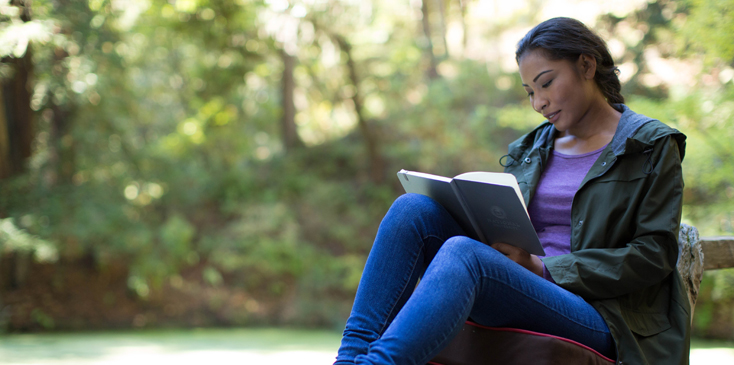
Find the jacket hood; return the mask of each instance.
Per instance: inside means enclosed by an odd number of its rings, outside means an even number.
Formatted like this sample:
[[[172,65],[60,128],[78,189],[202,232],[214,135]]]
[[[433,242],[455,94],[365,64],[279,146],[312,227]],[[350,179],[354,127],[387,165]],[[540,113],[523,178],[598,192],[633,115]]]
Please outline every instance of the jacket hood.
[[[623,112],[619,122],[614,136],[610,144],[615,155],[620,155],[625,152],[628,139],[633,137],[641,127],[648,123],[657,120],[634,112],[625,105],[623,104],[615,104],[614,106],[616,110]],[[640,141],[644,143],[648,141]]]
[[[618,156],[630,153],[647,152],[652,146],[656,140],[668,136],[672,136],[677,143],[681,161],[683,160],[685,153],[685,142],[686,136],[679,131],[664,124],[658,120],[641,114],[636,113],[624,104],[614,104],[615,108],[622,113],[618,126],[610,146],[614,154]],[[648,124],[656,128],[645,128]]]

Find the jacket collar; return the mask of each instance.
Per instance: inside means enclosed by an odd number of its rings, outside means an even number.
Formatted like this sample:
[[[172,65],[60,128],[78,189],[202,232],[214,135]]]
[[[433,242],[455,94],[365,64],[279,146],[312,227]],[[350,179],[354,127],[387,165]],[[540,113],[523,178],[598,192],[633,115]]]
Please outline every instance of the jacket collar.
[[[636,113],[624,104],[614,104],[615,109],[622,112],[615,134],[610,144],[610,147],[615,155],[620,155],[631,152],[635,152],[644,145],[648,145],[653,142],[648,140],[642,141],[630,141],[635,135],[641,127],[648,123],[657,120],[641,114]],[[520,158],[522,151],[527,150],[528,145],[533,147],[529,150],[534,150],[544,148],[549,148],[553,146],[553,141],[557,132],[553,125],[545,121],[528,134],[516,144],[514,143],[509,152],[510,156],[516,160]]]

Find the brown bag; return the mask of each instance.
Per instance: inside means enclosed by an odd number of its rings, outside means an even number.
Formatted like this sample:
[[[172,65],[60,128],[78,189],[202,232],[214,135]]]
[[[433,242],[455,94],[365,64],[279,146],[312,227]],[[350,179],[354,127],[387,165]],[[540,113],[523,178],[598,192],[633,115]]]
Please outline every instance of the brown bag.
[[[510,328],[495,328],[482,326],[467,320],[461,331],[443,351],[428,363],[432,365],[470,365],[491,364],[514,365],[565,365],[570,364],[593,365],[612,365],[614,361],[602,355],[589,347],[568,339],[530,331]]]

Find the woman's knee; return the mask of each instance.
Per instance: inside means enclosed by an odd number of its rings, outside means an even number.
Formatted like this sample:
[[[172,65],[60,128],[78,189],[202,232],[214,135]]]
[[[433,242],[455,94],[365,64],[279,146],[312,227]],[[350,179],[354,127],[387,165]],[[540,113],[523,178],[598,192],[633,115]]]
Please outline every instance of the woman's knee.
[[[475,245],[484,245],[480,242],[465,236],[456,236],[452,237],[445,242],[443,249],[452,254],[457,254],[461,255],[474,250]]]
[[[412,216],[427,214],[434,214],[442,211],[443,207],[433,199],[424,195],[412,193],[406,193],[397,198],[393,203],[390,210],[397,213],[408,214]]]
[[[455,236],[447,240],[440,249],[438,254],[444,256],[448,259],[455,262],[462,261],[470,263],[475,263],[479,264],[493,261],[495,257],[503,256],[502,254],[489,246],[481,242],[465,236]]]
[[[454,262],[466,261],[468,259],[471,261],[470,257],[475,255],[475,250],[478,245],[485,245],[480,242],[465,236],[454,236],[445,241],[441,248],[439,250],[438,255],[449,261]]]
[[[481,271],[481,267],[482,263],[480,258],[477,254],[477,248],[485,244],[464,236],[454,236],[445,241],[436,254],[428,269],[431,272],[444,278],[464,278],[469,277],[476,278]]]

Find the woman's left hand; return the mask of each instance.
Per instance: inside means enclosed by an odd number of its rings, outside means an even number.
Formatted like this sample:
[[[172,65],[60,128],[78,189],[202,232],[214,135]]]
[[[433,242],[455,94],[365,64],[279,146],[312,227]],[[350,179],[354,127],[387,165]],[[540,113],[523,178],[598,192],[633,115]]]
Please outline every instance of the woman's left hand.
[[[491,245],[491,247],[502,253],[512,260],[534,273],[542,277],[543,277],[543,265],[541,260],[536,255],[532,255],[523,249],[504,243],[496,243]]]

